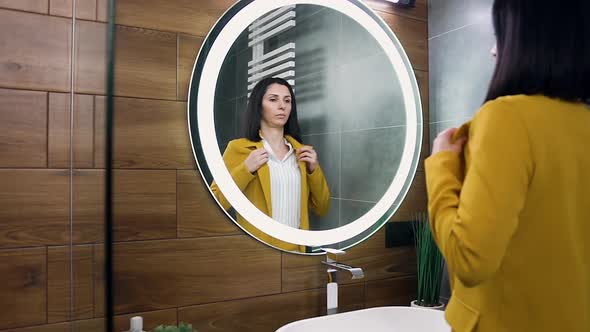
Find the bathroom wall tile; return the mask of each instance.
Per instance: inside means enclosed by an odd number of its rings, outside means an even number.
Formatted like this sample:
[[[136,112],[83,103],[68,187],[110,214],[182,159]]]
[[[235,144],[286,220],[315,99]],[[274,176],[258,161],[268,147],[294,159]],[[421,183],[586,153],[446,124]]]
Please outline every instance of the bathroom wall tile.
[[[96,332],[101,332],[105,331],[105,319],[88,319],[86,320],[79,320],[71,322],[67,322],[51,324],[33,326],[7,330],[13,332],[56,332],[73,331]]]
[[[106,96],[95,96],[94,130],[94,168],[106,168],[105,160],[106,146],[106,139],[105,135],[106,129]]]
[[[198,53],[202,45],[204,38],[182,34],[179,34],[178,39],[178,59],[177,76],[178,74],[177,82],[178,100],[188,100],[189,87],[192,76],[193,67]]]
[[[103,23],[91,22],[78,20],[76,23],[76,41],[75,58],[76,56],[74,83],[75,91],[82,93],[101,94],[106,94],[107,58],[107,25]]]
[[[429,1],[428,5],[429,25],[429,37],[433,37],[468,25],[487,21],[491,23],[491,14],[492,0],[447,0],[445,1]]]
[[[94,269],[93,273],[94,291],[94,317],[105,317],[106,306],[105,305],[105,285],[106,281],[105,276],[105,262],[104,258],[105,252],[105,248],[104,244],[97,244],[93,246],[93,263]]]
[[[175,100],[177,95],[177,34],[124,26],[116,26],[116,48],[114,73],[115,77],[115,95],[120,96],[154,98]],[[150,4],[144,3],[141,8],[149,8]],[[166,14],[160,13],[162,18]],[[117,11],[118,16],[122,11]]]
[[[298,76],[295,85],[295,91],[297,106],[298,117],[301,129],[303,135],[333,133],[338,132],[341,126],[342,116],[341,110],[338,108],[340,95],[340,91],[333,89],[334,85],[338,78],[335,68],[312,74],[302,77]]]
[[[178,237],[193,237],[216,236],[237,234],[241,234],[240,229],[217,207],[211,194],[206,186],[197,170],[186,170],[177,172],[177,209]]]
[[[356,200],[377,202],[391,183],[398,168],[403,148],[401,144],[395,142],[402,142],[405,134],[405,127],[394,127],[392,128],[377,129],[343,133],[342,138],[342,160],[341,165],[342,169],[341,188],[342,198]]]
[[[120,291],[115,294],[115,313],[121,313],[156,310],[184,306],[280,293],[281,289],[280,278],[280,253],[269,249],[264,245],[246,236],[245,235],[191,239],[181,239],[161,241],[148,241],[116,244],[114,248],[114,281]]]
[[[437,122],[463,118],[473,115],[479,108],[483,102],[493,71],[495,60],[489,52],[494,43],[494,35],[490,25],[481,23],[469,26],[430,40],[430,106],[432,110],[430,116],[430,122]]]
[[[115,170],[114,175],[113,214],[113,236],[115,241],[122,241],[175,238],[177,234],[176,225],[176,170]]]
[[[128,331],[130,326],[130,319],[135,316],[141,316],[143,319],[143,328],[147,331],[151,331],[160,325],[176,325],[180,322],[177,321],[177,311],[175,307],[174,309],[160,310],[156,311],[142,312],[133,313],[133,314],[118,315],[114,317],[114,331]]]
[[[130,98],[114,98],[114,145],[113,166],[117,168],[146,168],[169,169],[192,169],[194,165],[193,156],[187,132],[186,115],[186,102],[181,102]]]
[[[310,210],[309,216],[310,226],[310,230],[327,230],[336,228],[340,226],[340,200],[331,198],[330,201],[330,208],[328,212],[325,216],[320,217],[316,215]]]
[[[414,247],[385,248],[385,234],[384,229],[380,229],[373,236],[357,246],[348,250],[346,254],[340,259],[343,263],[362,268],[366,278],[358,280],[351,280],[349,274],[341,273],[340,283],[345,284],[361,283],[366,281],[383,279],[416,274]],[[320,263],[326,256],[306,256],[282,254],[282,291],[285,292],[324,287],[327,282],[326,267]]]
[[[337,66],[341,59],[340,58],[339,46],[342,38],[341,29],[341,14],[333,10],[325,9],[316,13],[312,16],[302,21],[298,21],[296,26],[293,30],[294,36],[285,33],[285,41],[279,43],[279,46],[294,40],[296,44],[296,72],[298,78],[321,71],[326,71],[331,67]]]
[[[21,0],[17,1],[11,0],[0,0],[0,8],[14,9],[19,10],[34,12],[44,14],[48,13],[49,4],[48,0]]]
[[[32,248],[9,250],[0,250],[0,274],[3,276],[0,285],[0,293],[2,296],[0,299],[0,328],[3,329],[42,324],[46,322],[47,315],[46,294],[47,291],[46,286],[47,270],[46,259],[46,247]]]
[[[312,146],[317,154],[319,163],[324,173],[330,192],[331,197],[340,198],[340,176],[341,144],[340,133],[333,133],[331,134],[322,134],[306,136],[302,137],[304,144]]]
[[[357,267],[363,268],[365,275],[364,279],[366,282],[416,274],[416,259],[415,250],[413,246],[390,248],[385,248],[385,228],[381,228],[365,241],[354,247],[347,250],[347,254],[343,257],[342,262]],[[351,282],[358,282],[355,280],[345,280],[344,283]]]
[[[231,0],[203,0],[199,1],[185,0],[126,0],[116,2],[117,24],[141,27],[166,31],[181,32],[198,36],[206,36],[210,29],[221,16],[235,1]]]
[[[0,87],[8,87],[22,89],[58,91],[70,91],[70,61],[71,19],[62,18],[0,9],[0,38],[3,42],[2,48],[11,52],[3,52],[0,56],[0,82]]]
[[[381,53],[349,63],[340,68],[338,75],[339,79],[336,88],[340,95],[338,99],[337,110],[340,114],[342,130],[353,130],[377,128],[381,127],[405,125],[406,121],[405,109],[401,87],[393,69],[388,63],[388,58],[384,54]]]
[[[47,167],[47,93],[43,92],[23,91],[16,90],[0,89],[0,142],[2,142],[2,149],[0,149],[0,167]]]
[[[237,67],[237,60],[235,55],[228,55],[224,60],[218,76],[215,92],[215,99],[225,101],[235,99],[237,96],[236,88],[237,82],[236,83]]]
[[[252,48],[247,48],[236,52],[236,58],[235,75],[234,79],[235,83],[235,97],[242,97],[246,98],[248,93],[248,62],[252,60]]]
[[[338,51],[340,56],[338,59],[339,65],[344,67],[350,62],[357,61],[363,58],[372,56],[383,52],[383,50],[371,33],[353,19],[340,13],[341,21],[341,37]]]
[[[215,99],[214,106],[214,118],[217,142],[221,152],[225,151],[226,146],[230,140],[239,138],[235,136],[236,120],[236,103],[235,99],[227,100]]]
[[[74,192],[73,217],[73,243],[97,243],[104,242],[104,231],[105,217],[104,213],[105,205],[105,170],[74,170],[73,187]]]
[[[70,94],[58,93],[49,93],[48,154],[49,159],[48,163],[50,168],[70,168],[70,144],[71,112],[70,108],[71,98]],[[94,157],[93,135],[94,125],[94,97],[89,95],[80,95],[76,94],[74,98],[73,113],[73,122],[74,132],[73,137],[74,149],[73,153],[74,159],[74,167],[81,168],[92,168],[94,163],[93,159]]]
[[[406,221],[415,220],[417,212],[427,212],[428,205],[425,179],[425,175],[424,171],[418,171],[414,177],[414,178],[405,197],[401,203],[395,214],[391,217],[390,221]]]
[[[109,0],[96,0],[97,2],[97,21],[106,22],[107,22],[108,18],[108,6]]]
[[[403,277],[367,282],[366,287],[366,308],[385,306],[409,306],[410,302],[416,298],[417,290],[417,280],[415,276],[408,276]]]
[[[76,0],[76,18],[80,19],[89,20],[96,20],[96,0]],[[72,0],[49,0],[49,11],[50,15],[68,17],[72,17]]]
[[[69,240],[69,170],[25,170],[3,169],[0,172],[0,221],[0,248],[66,244]]]
[[[326,315],[326,297],[325,288],[317,289],[259,297],[255,298],[216,303],[180,308],[178,314],[179,321],[190,322],[197,331],[206,330],[213,325],[216,331],[242,331],[246,332],[263,331],[273,331],[286,324],[297,320]],[[339,312],[363,309],[364,286],[360,285],[345,285],[339,287]]]
[[[358,219],[367,212],[374,207],[375,203],[362,201],[348,200],[342,200],[341,203],[341,221],[340,219],[341,226],[346,225]]]
[[[94,299],[93,288],[93,250],[92,246],[86,245],[84,246],[74,246],[72,255],[70,252],[70,247],[48,247],[48,256],[47,260],[48,268],[48,293],[47,297],[48,315],[48,323],[63,322],[63,321],[93,318],[93,312]],[[71,278],[72,274],[74,278],[72,282]],[[73,308],[73,315],[70,314]],[[72,303],[72,293],[74,298]],[[73,287],[73,293],[70,291]]]
[[[427,22],[401,16],[380,12],[379,14],[390,27],[400,41],[414,69],[423,70],[428,70],[428,29]]]

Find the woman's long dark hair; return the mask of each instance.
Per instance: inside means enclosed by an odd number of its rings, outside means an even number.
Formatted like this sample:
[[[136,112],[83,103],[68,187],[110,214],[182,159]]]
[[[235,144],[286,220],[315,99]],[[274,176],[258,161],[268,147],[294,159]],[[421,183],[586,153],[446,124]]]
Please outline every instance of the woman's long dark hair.
[[[495,69],[485,101],[493,100],[501,96],[520,94],[533,95],[540,94],[550,97],[576,102],[581,101],[590,102],[590,0],[571,0],[567,1],[547,0],[495,0],[492,9],[493,23],[497,41],[497,60]]]
[[[291,110],[290,115],[284,127],[284,134],[289,135],[302,144],[301,133],[298,121],[295,95],[291,86],[286,80],[279,78],[268,77],[270,78],[265,78],[258,82],[253,89],[249,98],[247,108],[245,115],[245,131],[244,136],[248,139],[255,142],[260,141],[260,137],[259,132],[261,128],[262,110],[262,103],[264,95],[271,84],[279,84],[287,87],[291,96]]]

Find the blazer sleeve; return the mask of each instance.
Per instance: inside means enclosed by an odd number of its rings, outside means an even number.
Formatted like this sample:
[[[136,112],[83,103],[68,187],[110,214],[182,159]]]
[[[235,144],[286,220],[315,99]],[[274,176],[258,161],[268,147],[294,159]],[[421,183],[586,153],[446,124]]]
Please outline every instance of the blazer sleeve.
[[[330,193],[328,185],[323,172],[319,164],[312,174],[307,173],[307,175],[310,192],[310,202],[311,207],[315,214],[319,216],[323,216],[327,214],[329,210],[330,206]]]
[[[245,160],[251,151],[246,148],[241,148],[233,141],[231,141],[224,152],[223,157],[224,162],[229,171],[231,176],[241,191],[244,191],[248,185],[256,176],[248,171],[244,163]],[[211,190],[222,206],[226,210],[230,209],[231,205],[219,189],[218,186],[214,180],[211,186]]]
[[[457,278],[467,287],[473,287],[487,280],[499,269],[512,236],[517,228],[520,214],[525,203],[530,180],[533,173],[533,161],[528,134],[518,112],[502,101],[496,100],[485,104],[474,118],[469,133],[468,146],[470,157],[467,170],[463,173],[461,156],[451,152],[441,152],[428,158],[425,163],[430,221],[434,238],[446,260],[450,273]]]

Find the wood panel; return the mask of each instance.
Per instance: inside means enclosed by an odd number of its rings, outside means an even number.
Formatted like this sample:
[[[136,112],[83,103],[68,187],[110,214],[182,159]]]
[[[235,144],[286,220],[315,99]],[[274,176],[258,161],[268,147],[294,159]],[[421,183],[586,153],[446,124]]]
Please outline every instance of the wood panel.
[[[78,244],[81,243],[99,243],[104,242],[104,230],[105,218],[104,214],[105,204],[105,174],[104,170],[74,170],[73,183],[73,194],[74,198],[73,205],[73,242]]]
[[[351,275],[345,272],[339,272],[338,278],[340,284],[360,283],[371,280],[385,279],[405,275],[415,274],[415,256],[414,249],[410,247],[385,248],[385,232],[383,228],[369,239],[359,245],[348,250],[346,255],[342,257],[341,261],[352,266],[362,268],[365,274],[365,279],[352,280]],[[321,264],[321,260],[325,260],[324,256],[316,256],[312,257],[288,254],[282,254],[282,279],[283,291],[292,291],[322,287],[327,281],[326,266]]]
[[[175,308],[173,309],[164,310],[145,312],[141,312],[130,314],[123,315],[119,315],[114,317],[114,331],[125,331],[129,330],[130,326],[130,319],[134,316],[139,316],[143,317],[144,330],[149,331],[160,325],[177,325],[177,309]]]
[[[425,175],[424,171],[417,171],[412,184],[404,200],[399,208],[389,221],[406,221],[415,220],[417,212],[426,212],[428,203],[426,190]]]
[[[48,314],[48,323],[62,322],[72,320],[93,318],[94,297],[93,290],[93,247],[88,246],[74,246],[72,257],[70,255],[70,247],[49,247],[47,260],[48,268],[48,282],[47,286],[48,290],[47,300]],[[71,288],[73,286],[73,304]],[[71,273],[73,276],[73,285],[72,285]]]
[[[114,184],[113,205],[113,236],[115,241],[124,241],[153,239],[176,238],[176,171],[142,170],[115,170],[113,177]]]
[[[58,93],[49,93],[49,100],[48,148],[49,168],[70,168],[70,129],[71,115],[70,108],[71,98],[70,94]],[[94,118],[94,100],[93,96],[87,95],[75,95],[73,111],[74,112],[73,121],[74,133],[73,137],[74,149],[73,153],[74,161],[74,167],[81,168],[92,168],[94,163],[94,144],[93,140]]]
[[[428,17],[428,7],[427,0],[417,0],[414,8],[407,8],[397,7],[390,2],[385,1],[381,0],[364,0],[365,4],[366,4],[374,10],[403,16],[423,21],[427,21]]]
[[[380,12],[379,14],[389,26],[399,39],[412,64],[413,69],[428,71],[428,37],[427,30],[428,26],[426,22],[388,13]]]
[[[39,13],[46,14],[48,13],[48,0],[17,0],[19,1],[11,0],[0,0],[0,8],[14,9]]]
[[[76,18],[88,20],[96,20],[96,0],[76,0]],[[50,0],[50,15],[62,16],[67,17],[72,17],[72,0]]]
[[[103,22],[107,22],[108,16],[108,0],[97,0],[97,20]]]
[[[94,317],[105,317],[105,285],[106,281],[105,274],[105,247],[103,244],[93,245],[94,271],[93,275],[94,281]],[[118,287],[116,284],[114,287]]]
[[[115,95],[120,96],[139,97],[176,100],[177,40],[176,34],[137,28],[116,26],[116,50],[114,75],[115,73]],[[142,8],[148,8],[149,4],[142,3]],[[192,20],[199,21],[193,17]]]
[[[422,106],[423,122],[423,131],[421,151],[420,162],[417,169],[419,171],[424,171],[424,161],[430,154],[430,141],[429,118],[429,84],[428,75],[429,75],[427,71],[415,70],[414,72],[419,86]]]
[[[204,38],[200,37],[185,35],[180,34],[178,41],[179,45],[178,66],[178,99],[186,101],[188,99],[189,87],[194,63],[204,40]]]
[[[106,67],[107,61],[107,25],[103,23],[81,21],[77,21],[75,37],[76,38],[75,59],[75,77],[74,88],[76,92],[96,94],[106,94],[106,77],[107,71]]]
[[[0,167],[47,167],[47,93],[41,92],[0,89]]]
[[[0,286],[0,329],[40,324],[45,323],[46,317],[46,278],[47,274],[46,259],[46,248],[27,248],[29,249],[0,250],[0,275],[3,277]]]
[[[105,134],[106,130],[106,97],[102,96],[95,96],[95,107],[94,130],[94,168],[106,168],[105,160],[106,146],[106,138]]]
[[[40,90],[59,91],[70,91],[70,73],[71,19],[4,10],[0,10],[0,38],[3,42],[2,48],[11,52],[0,52],[0,87]]]
[[[185,102],[155,100],[128,98],[116,98],[114,102],[114,167],[121,168],[194,169],[195,165],[189,139]]]
[[[178,230],[179,237],[195,237],[240,234],[242,233],[238,227],[218,208],[211,194],[206,188],[204,183],[197,170],[186,170],[177,172],[177,204],[178,210],[177,214]]]
[[[116,20],[117,24],[141,27],[166,31],[180,32],[200,36],[206,36],[209,31],[214,24],[221,16],[235,1],[233,0],[202,0],[198,1],[188,0],[125,0],[116,2],[116,11],[117,15]]]
[[[314,317],[326,314],[326,293],[324,289],[315,289],[299,292],[293,292],[234,301],[221,302],[182,308],[178,309],[178,321],[193,323],[193,328],[200,332],[206,332],[213,331],[217,332],[250,331],[274,331],[283,325],[293,321]],[[363,308],[364,286],[360,285],[339,286],[339,313]]]
[[[416,276],[407,276],[398,278],[372,281],[368,282],[366,285],[366,308],[373,307],[399,305],[408,306],[410,302],[416,298],[417,290],[417,281]]]
[[[68,171],[62,170],[0,170],[0,226],[0,247],[17,247],[41,245],[58,245],[67,243],[69,239],[69,176]]]
[[[114,245],[114,282],[117,289],[114,300],[116,313],[124,313],[165,309],[173,307],[280,293],[280,254],[267,248],[263,245],[245,235],[234,236],[125,243],[119,243]]]
[[[88,320],[81,320],[77,321],[60,323],[34,326],[23,328],[12,329],[3,331],[4,332],[61,332],[72,331],[95,332],[105,332],[105,323],[104,319],[90,319]]]

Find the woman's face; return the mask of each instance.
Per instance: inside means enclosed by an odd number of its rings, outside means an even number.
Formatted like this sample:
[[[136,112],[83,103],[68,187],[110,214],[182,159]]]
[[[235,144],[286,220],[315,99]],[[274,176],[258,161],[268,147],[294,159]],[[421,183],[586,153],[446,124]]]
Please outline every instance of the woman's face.
[[[263,97],[262,104],[262,120],[267,126],[275,128],[283,128],[289,118],[291,111],[291,96],[289,90],[286,86],[274,83],[268,86],[267,90]]]

